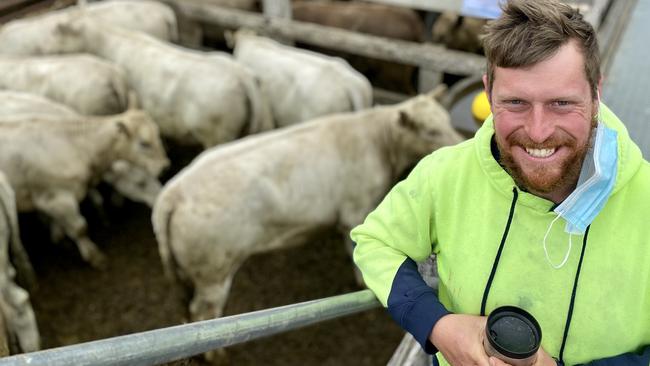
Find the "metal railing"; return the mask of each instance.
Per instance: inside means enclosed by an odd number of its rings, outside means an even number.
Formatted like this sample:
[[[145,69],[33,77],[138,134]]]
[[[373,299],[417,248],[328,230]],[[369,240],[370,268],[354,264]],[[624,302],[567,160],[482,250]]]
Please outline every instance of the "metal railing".
[[[295,329],[328,320],[372,309],[380,306],[379,302],[371,291],[367,289],[356,292],[274,308],[226,317],[202,321],[94,341],[29,353],[16,355],[0,359],[0,365],[46,365],[50,366],[87,365],[99,366],[106,365],[155,365],[185,358],[212,350]]]

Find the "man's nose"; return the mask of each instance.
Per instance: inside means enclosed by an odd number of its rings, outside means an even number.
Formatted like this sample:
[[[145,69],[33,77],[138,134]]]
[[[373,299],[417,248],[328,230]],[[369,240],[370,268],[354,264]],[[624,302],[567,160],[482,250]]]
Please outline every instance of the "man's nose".
[[[546,115],[543,106],[533,106],[530,113],[528,121],[526,123],[525,130],[529,138],[536,143],[542,143],[548,139],[553,133],[554,129],[552,121]]]

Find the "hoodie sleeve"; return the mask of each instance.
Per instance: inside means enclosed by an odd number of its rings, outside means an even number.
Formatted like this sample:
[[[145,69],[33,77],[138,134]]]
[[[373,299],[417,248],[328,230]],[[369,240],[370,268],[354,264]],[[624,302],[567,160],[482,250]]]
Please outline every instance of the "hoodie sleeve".
[[[354,261],[361,271],[367,286],[372,290],[400,326],[413,335],[427,353],[436,353],[435,349],[428,338],[437,320],[449,313],[440,302],[432,288],[427,286],[417,269],[416,262],[423,261],[431,255],[435,240],[434,203],[432,190],[428,183],[429,159],[423,159],[405,180],[397,184],[374,211],[370,213],[364,222],[352,230],[351,237],[356,244],[354,252]]]
[[[607,358],[592,361],[584,365],[587,366],[646,366],[650,365],[650,345],[644,347],[640,352],[634,353],[627,353]]]

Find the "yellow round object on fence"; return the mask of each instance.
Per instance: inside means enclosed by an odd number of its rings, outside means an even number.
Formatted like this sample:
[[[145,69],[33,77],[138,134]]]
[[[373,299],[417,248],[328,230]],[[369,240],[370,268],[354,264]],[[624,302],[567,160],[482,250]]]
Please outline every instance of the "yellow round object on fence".
[[[476,95],[473,100],[471,107],[472,114],[477,124],[481,125],[484,121],[491,113],[490,105],[485,91],[482,91]]]

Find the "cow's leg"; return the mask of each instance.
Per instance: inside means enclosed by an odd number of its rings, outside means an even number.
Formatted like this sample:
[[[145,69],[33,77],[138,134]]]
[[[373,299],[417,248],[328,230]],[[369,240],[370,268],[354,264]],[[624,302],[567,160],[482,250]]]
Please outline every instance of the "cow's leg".
[[[54,224],[62,227],[64,231],[76,244],[83,259],[94,267],[102,269],[106,267],[106,260],[104,255],[95,244],[87,236],[87,224],[85,219],[80,213],[77,201],[72,193],[64,191],[59,191],[51,193],[37,196],[34,201],[36,208],[52,218]]]
[[[354,246],[356,245],[349,236],[349,233],[352,228],[347,228],[343,230],[344,243],[347,251],[351,259],[353,258]],[[356,283],[361,287],[366,287],[362,274],[358,267],[355,265],[353,265],[353,269]]]
[[[32,352],[40,349],[40,338],[34,313],[29,300],[29,294],[24,290],[11,281],[7,281],[2,286],[2,298],[0,306],[4,315],[7,328],[10,334],[16,337],[21,351],[26,352]]]
[[[110,226],[110,221],[106,212],[106,208],[103,196],[99,190],[95,188],[88,189],[87,195],[99,219],[103,226]]]
[[[341,212],[339,225],[338,229],[342,234],[346,250],[352,259],[353,255],[355,244],[350,237],[350,232],[353,228],[362,223],[369,210],[362,209],[358,209],[359,206],[343,206]],[[366,287],[362,274],[358,267],[354,264],[353,268],[356,282],[360,287]],[[372,207],[371,205],[366,207]]]
[[[195,293],[190,305],[190,313],[192,321],[205,320],[222,316],[228,297],[233,278],[236,272],[238,266],[235,266],[225,279],[218,283],[214,283],[209,285],[205,285],[198,284],[195,288]],[[225,349],[220,348],[215,350],[209,351],[204,354],[204,358],[213,365],[230,365],[228,354]]]

